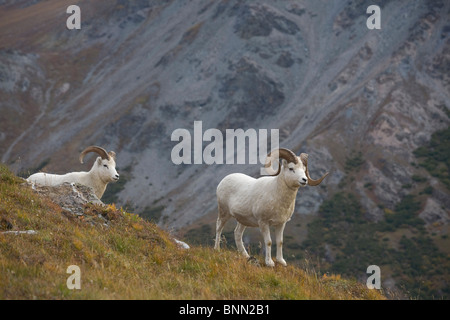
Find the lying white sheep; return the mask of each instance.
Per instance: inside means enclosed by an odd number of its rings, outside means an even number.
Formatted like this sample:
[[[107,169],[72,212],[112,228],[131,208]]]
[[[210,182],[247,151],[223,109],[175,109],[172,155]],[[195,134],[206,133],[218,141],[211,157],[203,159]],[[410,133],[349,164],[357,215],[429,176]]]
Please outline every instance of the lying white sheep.
[[[80,157],[80,162],[83,163],[83,159],[86,154],[90,152],[94,152],[100,155],[96,160],[89,172],[72,172],[62,175],[44,173],[42,172],[36,173],[27,178],[27,181],[45,186],[56,186],[66,182],[73,183],[78,183],[92,188],[95,195],[100,199],[104,193],[108,183],[119,180],[119,175],[116,170],[116,166],[115,159],[116,155],[114,151],[106,152],[106,150],[97,146],[90,146],[81,152]]]
[[[282,254],[282,247],[283,233],[286,222],[290,220],[294,210],[297,191],[300,186],[317,186],[328,174],[323,175],[320,179],[314,180],[310,178],[307,166],[308,155],[303,153],[298,157],[289,149],[279,149],[267,155],[266,168],[271,168],[276,153],[283,163],[278,165],[278,171],[272,176],[266,176],[256,179],[244,174],[236,173],[226,176],[219,184],[217,188],[218,214],[216,229],[215,249],[219,251],[221,233],[226,222],[233,216],[238,222],[234,232],[237,249],[246,257],[250,257],[243,245],[242,236],[246,227],[259,227],[264,237],[265,251],[265,262],[267,266],[273,267],[274,263],[271,257],[271,247],[270,226],[275,226],[275,231],[277,248],[276,259],[281,265],[287,266]]]

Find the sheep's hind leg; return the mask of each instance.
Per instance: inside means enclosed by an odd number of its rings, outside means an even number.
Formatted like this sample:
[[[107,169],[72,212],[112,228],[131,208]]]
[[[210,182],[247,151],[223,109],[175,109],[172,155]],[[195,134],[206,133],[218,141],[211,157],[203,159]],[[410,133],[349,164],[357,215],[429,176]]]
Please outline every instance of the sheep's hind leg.
[[[247,227],[238,222],[237,223],[236,227],[234,231],[236,245],[238,250],[238,252],[242,253],[247,259],[250,258],[250,257],[245,248],[243,244],[242,237],[244,232],[246,228]]]
[[[219,212],[216,224],[216,231],[215,244],[214,249],[216,250],[220,250],[220,240],[222,231],[227,221],[231,218],[230,217],[232,216],[225,212],[219,207]]]

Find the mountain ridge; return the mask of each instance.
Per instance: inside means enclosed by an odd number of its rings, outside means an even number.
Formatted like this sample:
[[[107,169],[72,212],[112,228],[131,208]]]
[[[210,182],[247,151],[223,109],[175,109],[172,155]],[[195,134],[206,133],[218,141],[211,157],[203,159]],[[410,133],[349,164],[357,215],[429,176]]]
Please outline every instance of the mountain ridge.
[[[160,226],[183,234],[206,223],[212,227],[217,213],[215,189],[222,178],[231,172],[242,172],[257,177],[260,165],[174,165],[169,158],[175,143],[170,138],[173,131],[181,127],[192,132],[194,121],[203,121],[203,128],[232,129],[280,129],[280,146],[310,154],[310,170],[313,178],[326,171],[331,172],[323,188],[306,188],[299,193],[293,218],[297,221],[309,221],[310,216],[317,217],[321,205],[342,190],[355,192],[370,221],[384,221],[403,199],[425,183],[433,188],[418,216],[426,217],[427,232],[445,235],[449,220],[447,200],[449,192],[444,183],[417,164],[414,150],[428,144],[434,132],[446,129],[450,122],[448,115],[450,85],[449,4],[444,1],[379,1],[382,14],[380,31],[366,29],[366,3],[362,1],[306,2],[278,1],[220,1],[207,3],[200,1],[79,1],[82,12],[82,30],[72,31],[65,29],[67,0],[48,1],[3,1],[0,10],[0,159],[16,173],[33,173],[36,169],[58,173],[87,169],[78,163],[78,154],[86,146],[96,144],[117,152],[119,170],[123,170],[122,184],[111,188],[116,203],[152,217]],[[413,176],[426,178],[424,182],[414,181]]]

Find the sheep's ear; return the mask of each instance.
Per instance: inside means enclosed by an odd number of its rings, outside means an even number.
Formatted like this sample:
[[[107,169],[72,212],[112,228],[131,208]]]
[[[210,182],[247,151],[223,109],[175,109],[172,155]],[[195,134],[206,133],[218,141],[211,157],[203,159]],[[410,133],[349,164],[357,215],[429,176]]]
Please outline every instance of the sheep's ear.
[[[281,162],[282,166],[286,168],[288,163],[287,162],[285,159],[281,159]]]
[[[304,153],[301,153],[300,155],[300,159],[305,167],[307,167],[308,154]]]
[[[97,159],[96,160],[98,165],[101,165],[102,163],[102,158],[101,157],[97,157]]]

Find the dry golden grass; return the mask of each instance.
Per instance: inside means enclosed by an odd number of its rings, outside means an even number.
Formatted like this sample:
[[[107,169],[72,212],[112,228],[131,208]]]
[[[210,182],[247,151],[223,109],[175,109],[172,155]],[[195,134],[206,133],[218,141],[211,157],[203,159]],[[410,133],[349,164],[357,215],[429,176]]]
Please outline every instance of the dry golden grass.
[[[304,270],[293,266],[269,268],[249,263],[234,251],[224,250],[217,252],[208,247],[193,247],[188,250],[179,248],[166,231],[134,214],[128,213],[111,205],[104,208],[92,205],[87,206],[83,217],[79,218],[67,213],[57,205],[44,197],[39,196],[4,166],[0,166],[0,299],[385,299],[377,290],[370,290],[356,281],[342,279],[338,276],[323,277],[308,269]],[[81,290],[68,290],[66,283],[69,276],[66,272],[69,265],[78,265],[81,270]],[[38,234],[10,234],[3,231],[35,230]],[[109,226],[104,225],[98,214],[108,218]]]

